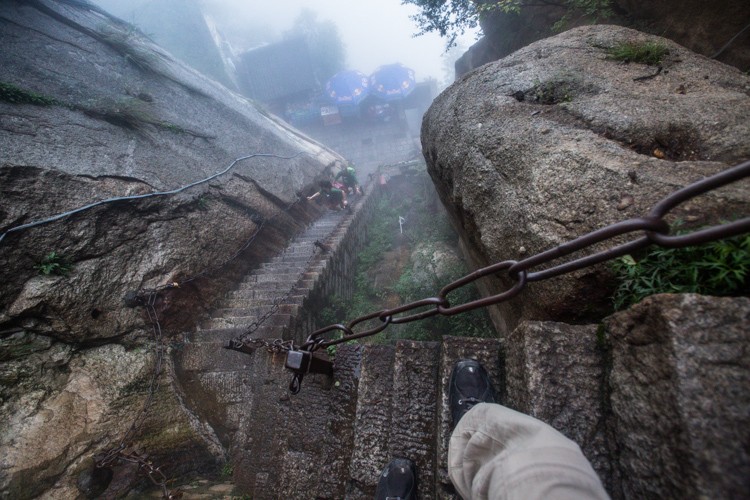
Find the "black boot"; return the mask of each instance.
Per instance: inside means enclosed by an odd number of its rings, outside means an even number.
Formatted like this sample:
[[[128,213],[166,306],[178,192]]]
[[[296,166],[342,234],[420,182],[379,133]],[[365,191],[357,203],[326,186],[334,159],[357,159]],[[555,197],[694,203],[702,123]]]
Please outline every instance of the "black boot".
[[[464,359],[457,362],[452,371],[449,387],[449,402],[452,418],[452,428],[454,428],[462,416],[466,413],[475,405],[482,402],[495,403],[495,393],[487,371],[482,367],[478,361],[470,359]]]
[[[416,500],[417,496],[416,466],[410,459],[396,458],[389,463],[382,472],[379,479],[375,496],[376,500]]]

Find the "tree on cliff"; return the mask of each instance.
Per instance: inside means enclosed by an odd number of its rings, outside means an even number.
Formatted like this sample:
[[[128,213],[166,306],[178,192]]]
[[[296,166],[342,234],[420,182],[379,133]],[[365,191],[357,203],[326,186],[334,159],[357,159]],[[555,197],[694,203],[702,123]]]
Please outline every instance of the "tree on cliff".
[[[284,33],[284,38],[304,37],[310,50],[311,61],[315,75],[319,82],[323,83],[340,70],[344,69],[346,61],[345,47],[342,41],[336,24],[331,21],[321,21],[317,19],[318,14],[310,9],[303,9],[296,19],[292,28]]]
[[[417,35],[433,32],[437,32],[440,36],[448,39],[447,48],[453,47],[458,36],[463,34],[468,29],[476,28],[483,16],[492,13],[518,14],[526,7],[544,7],[563,8],[566,12],[551,28],[556,31],[562,31],[573,18],[587,18],[595,21],[600,18],[605,18],[611,16],[611,0],[454,0],[402,0],[402,4],[413,4],[420,8],[420,12],[411,17],[417,24],[420,30]]]

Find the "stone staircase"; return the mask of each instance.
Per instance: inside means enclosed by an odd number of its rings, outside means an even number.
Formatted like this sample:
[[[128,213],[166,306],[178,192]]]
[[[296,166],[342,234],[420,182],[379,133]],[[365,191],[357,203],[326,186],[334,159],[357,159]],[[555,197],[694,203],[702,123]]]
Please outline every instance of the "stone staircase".
[[[244,333],[252,323],[261,319],[278,302],[278,311],[271,315],[253,332],[252,337],[262,339],[291,338],[295,330],[294,321],[318,274],[326,265],[326,256],[314,244],[315,240],[333,244],[346,228],[344,223],[348,213],[328,212],[297,238],[279,255],[246,276],[237,288],[217,303],[210,318],[202,321],[196,330],[185,334],[185,344],[175,355],[175,367],[186,402],[210,428],[224,447],[231,448],[230,444],[247,424],[248,408],[252,408],[256,390],[253,375],[263,368],[255,365],[262,356],[252,356],[222,348],[226,343]]]
[[[392,345],[348,345],[340,347],[335,358],[335,375],[333,379],[320,375],[308,375],[299,394],[290,396],[287,389],[289,375],[283,368],[283,356],[258,351],[251,356],[248,370],[261,375],[265,383],[253,388],[252,403],[244,400],[243,408],[246,412],[230,438],[229,452],[235,486],[234,495],[248,495],[254,499],[373,499],[380,471],[394,457],[409,457],[418,466],[420,498],[456,499],[446,471],[450,419],[447,404],[447,379],[456,360],[466,357],[478,359],[489,368],[497,388],[501,382],[500,345],[499,340],[446,337],[441,343],[431,342],[399,341]]]

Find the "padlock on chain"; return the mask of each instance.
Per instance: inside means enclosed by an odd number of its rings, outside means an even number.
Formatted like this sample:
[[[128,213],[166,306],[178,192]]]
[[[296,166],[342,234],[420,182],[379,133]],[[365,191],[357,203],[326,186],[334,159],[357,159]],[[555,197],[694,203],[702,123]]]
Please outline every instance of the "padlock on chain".
[[[301,383],[304,376],[309,373],[322,374],[329,376],[333,376],[333,362],[323,358],[315,356],[313,352],[302,350],[289,350],[287,355],[285,367],[293,372],[292,380],[290,383],[289,389],[292,394],[297,394],[301,387]]]

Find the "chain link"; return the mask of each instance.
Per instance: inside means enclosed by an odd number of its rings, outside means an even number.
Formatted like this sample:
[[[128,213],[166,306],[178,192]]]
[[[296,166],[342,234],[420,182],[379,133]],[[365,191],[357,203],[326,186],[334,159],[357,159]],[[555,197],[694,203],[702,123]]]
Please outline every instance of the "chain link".
[[[382,331],[390,324],[402,324],[420,320],[439,314],[449,316],[507,301],[518,295],[528,283],[548,279],[616,258],[653,244],[664,247],[677,248],[695,245],[750,232],[750,217],[698,230],[686,235],[671,236],[669,223],[663,218],[673,209],[682,203],[697,196],[750,176],[750,160],[722,172],[696,182],[674,192],[657,203],[646,216],[621,221],[591,232],[561,245],[519,261],[504,261],[477,270],[444,286],[435,297],[425,298],[389,309],[385,309],[358,317],[345,324],[332,324],[314,331],[301,346],[292,349],[313,352],[319,349],[373,335]],[[484,277],[501,273],[505,273],[513,285],[507,290],[499,294],[458,305],[451,305],[447,295]],[[606,241],[635,232],[644,233],[640,237],[623,244],[538,271],[534,269]],[[354,332],[354,326],[378,318],[381,324],[361,332]],[[333,331],[339,331],[343,334],[339,338],[327,339],[323,336]]]

